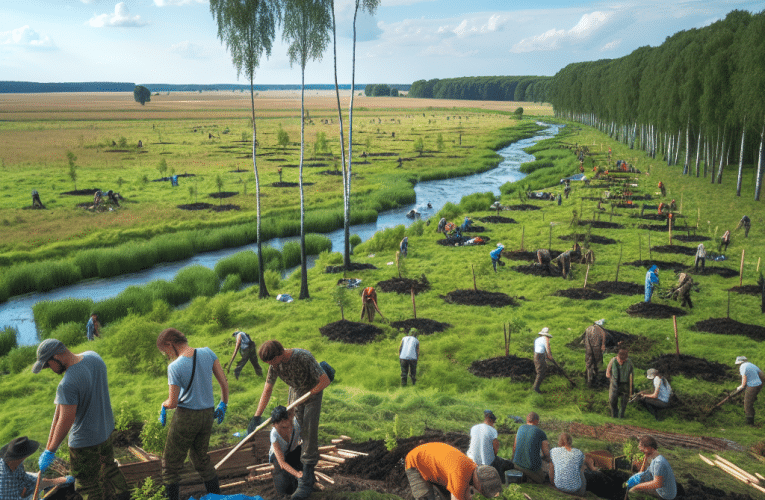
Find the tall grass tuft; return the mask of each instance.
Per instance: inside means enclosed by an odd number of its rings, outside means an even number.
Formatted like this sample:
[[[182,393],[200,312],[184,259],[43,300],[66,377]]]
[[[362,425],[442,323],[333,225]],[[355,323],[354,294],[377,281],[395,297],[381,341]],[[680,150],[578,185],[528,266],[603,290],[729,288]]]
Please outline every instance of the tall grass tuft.
[[[271,270],[274,271],[279,272],[285,267],[284,265],[282,252],[270,246],[265,246],[267,247],[262,247],[263,256],[265,267],[265,271]]]
[[[104,353],[118,359],[117,372],[134,373],[145,373],[153,375],[161,375],[165,370],[165,363],[156,346],[156,339],[162,329],[158,324],[146,321],[146,318],[136,315],[130,315],[120,322],[120,328],[114,330],[114,334],[105,336],[101,341],[99,347]],[[125,346],[131,346],[127,350]]]
[[[34,269],[34,276],[35,288],[37,292],[46,292],[61,287],[76,283],[82,279],[81,271],[72,260],[67,259],[60,261],[43,261],[32,265]]]
[[[35,362],[37,347],[35,346],[23,346],[12,350],[11,350],[6,357],[7,368],[12,374],[20,373],[31,366]]]
[[[300,242],[298,241],[291,241],[284,244],[282,251],[283,262],[284,268],[288,269],[295,266],[299,265],[301,261]]]
[[[17,347],[17,339],[16,341],[17,332],[14,328],[10,327],[5,327],[0,334],[0,357],[4,356],[7,354],[13,349]]]
[[[151,293],[144,288],[135,286],[130,286],[116,296],[97,303],[94,307],[98,310],[100,322],[103,324],[123,318],[130,313],[141,314],[148,314],[152,309],[153,298]]]
[[[362,254],[385,251],[393,251],[397,250],[400,242],[405,235],[405,229],[404,225],[400,225],[393,228],[389,228],[383,231],[379,231],[373,235],[373,237],[363,243],[359,244],[355,249]]]
[[[242,281],[241,277],[237,274],[228,274],[224,280],[221,286],[221,292],[238,291],[241,287]]]
[[[258,273],[259,269],[258,260],[258,256],[256,252],[251,250],[247,250],[219,260],[216,264],[214,269],[219,279],[224,280],[230,275],[238,275],[240,279],[246,282],[254,282],[258,281]]]
[[[213,296],[219,291],[220,285],[220,280],[214,271],[199,265],[194,265],[184,268],[178,272],[173,281],[182,287],[190,290],[193,297],[204,296]]]
[[[67,298],[55,301],[41,301],[36,303],[33,307],[33,315],[37,326],[40,331],[43,338],[48,338],[51,332],[61,324],[73,322],[81,325],[83,334],[85,330],[85,325],[91,312],[93,312],[93,301],[90,299],[81,299]]]
[[[462,210],[467,212],[484,211],[488,210],[492,204],[497,200],[492,192],[484,192],[482,193],[476,193],[464,196],[462,198],[460,202],[460,206]]]
[[[154,301],[159,300],[163,301],[172,306],[178,306],[187,302],[193,298],[192,291],[188,289],[176,282],[169,282],[165,280],[156,280],[147,284],[143,287],[151,296]]]
[[[152,239],[151,243],[155,249],[157,258],[157,262],[170,262],[182,260],[192,257],[195,253],[194,245],[192,240],[192,236],[187,232],[182,233],[166,234],[158,236]]]
[[[73,349],[71,348],[87,341],[87,337],[85,323],[81,322],[69,322],[57,326],[50,334],[48,337],[58,339],[68,348]]]

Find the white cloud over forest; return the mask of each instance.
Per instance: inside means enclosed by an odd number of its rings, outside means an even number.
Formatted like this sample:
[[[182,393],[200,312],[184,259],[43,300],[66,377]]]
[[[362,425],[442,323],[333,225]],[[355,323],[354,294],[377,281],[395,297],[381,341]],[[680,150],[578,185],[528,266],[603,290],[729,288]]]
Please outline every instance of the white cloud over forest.
[[[585,14],[581,17],[576,25],[568,30],[552,28],[539,35],[523,39],[514,45],[509,51],[513,53],[518,53],[538,51],[550,51],[559,49],[565,45],[570,44],[577,44],[588,40],[600,33],[605,29],[612,24],[613,14],[600,11],[596,11],[591,13]]]
[[[100,28],[103,27],[140,27],[145,26],[148,22],[143,21],[139,15],[131,16],[127,7],[123,1],[115,5],[114,13],[97,15],[91,18],[87,23],[92,27]]]
[[[8,45],[39,49],[44,49],[53,48],[54,44],[48,36],[42,36],[28,25],[9,31],[0,32],[0,45]]]

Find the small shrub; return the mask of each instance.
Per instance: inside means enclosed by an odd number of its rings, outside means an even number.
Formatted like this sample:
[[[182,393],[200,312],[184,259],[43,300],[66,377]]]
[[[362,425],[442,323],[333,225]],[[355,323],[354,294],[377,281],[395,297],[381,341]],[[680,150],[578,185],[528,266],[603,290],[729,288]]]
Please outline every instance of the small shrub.
[[[238,291],[242,285],[242,281],[241,277],[237,274],[229,274],[225,279],[222,285],[220,290],[221,292]]]
[[[23,346],[12,350],[6,355],[8,365],[7,366],[8,371],[12,373],[20,373],[24,370],[31,367],[31,365],[36,361],[36,354],[37,346]]]
[[[68,322],[58,326],[52,331],[48,337],[60,340],[65,345],[69,348],[71,348],[87,341],[86,328],[86,324],[83,322]]]
[[[166,498],[164,486],[161,482],[156,485],[150,475],[144,481],[141,485],[133,489],[131,493],[131,500],[163,500]]]
[[[425,221],[419,220],[410,225],[406,232],[408,236],[422,236],[424,233],[426,225]]]
[[[264,279],[266,286],[268,290],[278,290],[281,285],[281,276],[280,272],[273,270],[269,269],[264,272]]]
[[[36,324],[43,334],[42,336],[46,338],[47,333],[52,331],[60,325],[71,322],[82,323],[84,332],[84,325],[93,309],[93,301],[90,299],[81,299],[68,298],[55,301],[41,301],[36,303],[33,307],[33,313]]]
[[[350,235],[349,242],[351,249],[353,249],[359,244],[362,242],[362,238],[357,234]]]
[[[145,422],[142,430],[140,434],[143,449],[149,452],[161,455],[164,451],[167,434],[167,430],[158,422],[158,415]],[[171,415],[168,415],[167,421],[169,423],[171,419]]]
[[[216,294],[220,287],[220,281],[216,273],[212,270],[200,265],[193,265],[185,268],[178,272],[173,281],[182,287],[190,290],[192,296],[212,296]]]
[[[169,304],[163,300],[154,300],[152,304],[152,312],[146,317],[151,321],[157,323],[163,323],[167,321],[172,311],[172,310]]]
[[[140,416],[134,404],[124,401],[123,400],[118,409],[114,413],[115,430],[120,431],[127,431],[133,423],[140,421]]]

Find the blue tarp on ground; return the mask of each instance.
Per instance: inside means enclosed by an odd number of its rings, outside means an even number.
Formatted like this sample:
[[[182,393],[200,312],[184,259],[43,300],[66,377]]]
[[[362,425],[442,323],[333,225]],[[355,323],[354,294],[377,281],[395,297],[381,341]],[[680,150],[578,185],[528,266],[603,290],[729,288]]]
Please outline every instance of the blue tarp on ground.
[[[580,173],[560,180],[560,183],[564,183],[566,180],[575,181],[583,181],[587,178],[586,177],[585,175]]]
[[[210,493],[200,498],[200,500],[265,500],[260,496],[256,496],[252,497],[241,494],[229,495],[223,495]],[[189,500],[195,500],[194,497],[190,497]]]

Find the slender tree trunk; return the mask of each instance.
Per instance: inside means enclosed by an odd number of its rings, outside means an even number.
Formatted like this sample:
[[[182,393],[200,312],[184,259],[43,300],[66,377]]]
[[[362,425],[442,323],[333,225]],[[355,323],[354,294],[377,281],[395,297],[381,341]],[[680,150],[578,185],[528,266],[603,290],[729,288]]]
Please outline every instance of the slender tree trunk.
[[[699,178],[700,174],[700,161],[701,139],[701,130],[699,130],[697,142],[697,146],[696,159],[695,165],[696,177]]]
[[[742,129],[741,141],[740,152],[739,165],[737,181],[736,196],[739,197],[741,196],[742,179],[743,163],[744,155],[745,137],[746,121],[744,118],[744,123]]]
[[[717,154],[720,149],[720,140],[721,142],[719,126],[718,129],[718,137],[715,146],[715,148],[712,159],[712,163],[710,165],[710,175],[711,183],[714,184],[716,179],[714,168],[714,163],[717,158]]]
[[[683,175],[690,175],[689,167],[690,151],[690,119],[688,119],[686,130],[686,139],[685,137],[686,144],[685,157]]]
[[[264,278],[264,262],[261,243],[262,239],[261,234],[261,203],[260,192],[259,173],[256,160],[256,153],[257,143],[254,98],[254,83],[252,78],[250,79],[251,103],[252,137],[252,154],[253,164],[256,186],[256,233],[257,243],[258,265],[259,298],[265,298],[270,296]]]
[[[673,165],[677,165],[679,158],[681,140],[681,136],[682,130],[678,128],[678,133],[675,145],[674,152],[674,158]],[[687,143],[686,145],[686,150],[687,148]],[[687,161],[686,164],[687,166]]]
[[[762,176],[763,162],[763,157],[765,153],[765,122],[761,134],[761,141],[759,151],[758,166],[757,166],[755,186],[754,200],[759,202],[760,198],[760,193],[763,175]]]
[[[720,153],[720,159],[718,171],[716,181],[719,184],[721,184],[723,169],[725,161],[726,156],[725,145],[725,130],[723,130],[723,135]],[[713,183],[715,181],[713,178]]]
[[[304,132],[305,124],[304,119],[305,113],[304,100],[305,78],[305,64],[303,64],[301,71],[301,140],[299,170],[300,211],[300,242],[301,264],[301,285],[299,299],[309,299],[307,271],[307,258],[305,242],[305,202],[303,180],[304,152]]]
[[[348,222],[346,228],[349,228],[350,222],[350,201],[352,178],[352,156],[353,142],[352,138],[353,128],[353,112],[355,89],[355,65],[356,43],[357,34],[356,33],[356,23],[360,0],[356,0],[353,21],[353,35],[352,58],[352,70],[351,93],[349,108],[349,118],[348,161],[346,189],[346,198],[347,200],[345,217]],[[348,229],[346,229],[346,240],[349,241]]]

